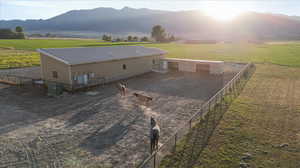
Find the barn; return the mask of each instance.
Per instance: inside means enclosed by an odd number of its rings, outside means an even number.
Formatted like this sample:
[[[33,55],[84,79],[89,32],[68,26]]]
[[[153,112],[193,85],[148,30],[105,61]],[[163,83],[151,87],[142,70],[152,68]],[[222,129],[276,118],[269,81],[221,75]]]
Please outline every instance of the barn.
[[[62,84],[67,90],[71,90],[88,86],[100,84],[104,82],[110,82],[134,76],[148,72],[160,64],[160,60],[166,52],[160,49],[140,46],[117,46],[113,47],[97,47],[75,48],[63,48],[41,49],[36,50],[40,53],[41,67],[41,78],[47,83],[53,83],[53,82]]]

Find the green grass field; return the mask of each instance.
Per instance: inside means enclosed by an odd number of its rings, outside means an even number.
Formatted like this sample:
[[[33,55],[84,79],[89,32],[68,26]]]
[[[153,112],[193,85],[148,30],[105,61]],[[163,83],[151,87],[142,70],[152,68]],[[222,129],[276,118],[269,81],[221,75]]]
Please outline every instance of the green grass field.
[[[243,153],[250,153],[253,157],[246,161],[251,167],[271,168],[275,167],[288,168],[293,168],[300,167],[300,90],[300,68],[296,68],[267,64],[269,65],[257,65],[257,69],[255,74],[247,84],[240,96],[234,102],[225,114],[223,119],[218,127],[215,131],[207,147],[199,158],[199,164],[194,168],[222,167],[226,168],[239,167]],[[285,147],[278,147],[282,144],[289,144]]]
[[[265,44],[261,45],[247,44],[201,44],[197,45],[183,44],[149,44],[148,46],[158,47],[165,50],[169,52],[168,57],[181,58],[197,59],[212,60],[219,60],[237,62],[243,62],[266,63],[270,63],[280,65],[293,66],[300,67],[300,43],[294,43],[292,44],[283,44],[273,45]]]
[[[40,63],[39,55],[37,52],[31,51],[17,50],[5,49],[1,49],[0,47],[0,69],[12,68],[19,67],[38,66]]]
[[[56,48],[77,47],[89,47],[98,46],[117,45],[125,45],[144,44],[141,42],[105,42],[98,40],[91,40],[85,39],[87,40],[82,40],[74,39],[76,40],[64,39],[29,39],[25,40],[0,40],[0,48],[12,48],[22,50],[35,50],[39,48]]]
[[[198,44],[194,45],[188,44],[179,44],[171,43],[161,44],[129,43],[125,42],[117,43],[108,43],[95,40],[71,40],[49,39],[33,39],[31,40],[0,40],[0,68],[15,67],[34,65],[38,65],[38,54],[33,51],[39,48],[52,48],[75,47],[94,47],[99,46],[122,45],[141,45],[160,48],[168,51],[167,57],[178,58],[203,59],[208,60],[221,60],[235,62],[273,63],[273,64],[297,67],[300,67],[300,43],[289,43],[267,44],[258,45],[250,44]],[[10,51],[2,48],[12,48]]]
[[[11,68],[21,67],[36,66],[40,64],[39,58],[39,54],[35,50],[39,48],[55,48],[76,47],[89,47],[102,46],[125,45],[138,45],[146,43],[134,42],[103,42],[99,40],[77,40],[47,39],[33,39],[29,40],[0,40],[0,69]]]

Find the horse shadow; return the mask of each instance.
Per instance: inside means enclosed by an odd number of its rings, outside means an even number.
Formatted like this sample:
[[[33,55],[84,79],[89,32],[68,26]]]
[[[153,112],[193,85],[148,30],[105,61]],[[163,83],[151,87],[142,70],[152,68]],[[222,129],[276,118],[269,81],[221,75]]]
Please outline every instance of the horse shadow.
[[[129,127],[134,124],[139,120],[140,116],[136,116],[133,120],[128,122],[127,117],[125,117],[116,123],[114,124],[109,128],[102,132],[103,128],[103,127],[98,128],[97,130],[92,133],[86,138],[84,139],[80,145],[80,147],[85,149],[92,153],[93,155],[97,156],[102,154],[108,149],[115,145],[125,137],[129,131]]]

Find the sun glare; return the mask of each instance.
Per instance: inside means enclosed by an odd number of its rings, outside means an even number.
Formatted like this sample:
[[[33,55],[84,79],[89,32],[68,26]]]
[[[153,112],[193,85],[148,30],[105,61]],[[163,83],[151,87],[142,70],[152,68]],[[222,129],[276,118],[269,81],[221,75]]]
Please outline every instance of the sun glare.
[[[241,15],[241,11],[238,9],[232,7],[227,4],[218,3],[218,4],[211,5],[204,9],[204,13],[208,16],[209,16],[215,19],[215,20],[222,21],[231,21],[235,19],[240,13]]]

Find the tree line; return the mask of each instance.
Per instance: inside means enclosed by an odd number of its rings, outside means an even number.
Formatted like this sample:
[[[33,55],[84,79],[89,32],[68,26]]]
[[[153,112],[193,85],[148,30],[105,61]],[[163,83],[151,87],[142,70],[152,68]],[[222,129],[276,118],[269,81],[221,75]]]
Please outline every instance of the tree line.
[[[23,32],[23,28],[19,26],[18,26],[14,29],[16,30],[8,29],[0,29],[0,39],[25,39],[25,36]]]
[[[171,42],[177,40],[177,38],[175,38],[175,36],[168,33],[166,31],[161,25],[156,25],[152,27],[151,36],[151,38],[150,38],[146,36],[140,37],[136,36],[132,36],[130,35],[125,38],[118,37],[113,39],[114,38],[110,35],[103,34],[102,39],[104,41],[120,42],[122,41],[131,42],[140,42],[138,41],[145,42],[151,41],[160,42]],[[25,39],[25,36],[23,32],[23,28],[19,26],[18,26],[14,29],[16,30],[6,29],[0,29],[0,39]],[[44,37],[55,37],[55,36],[49,33],[47,33]],[[36,35],[39,37],[43,37],[43,36],[39,34]]]
[[[124,38],[123,36],[123,38],[119,37],[114,38],[110,35],[103,34],[105,35],[102,36],[102,40],[104,41],[117,42],[140,42],[138,41],[144,42],[148,42],[149,40],[149,38],[145,36],[140,38],[137,36],[132,36],[130,35]]]
[[[175,36],[168,33],[166,31],[161,25],[156,25],[152,27],[151,36],[152,39],[156,42],[171,42],[177,40],[177,39]],[[132,36],[130,35],[124,38],[118,37],[114,38],[110,35],[103,34],[105,35],[102,36],[102,40],[105,41],[119,42],[123,41],[130,42],[139,42],[137,41],[146,42],[151,41],[150,37],[144,36],[140,38],[137,36]]]

